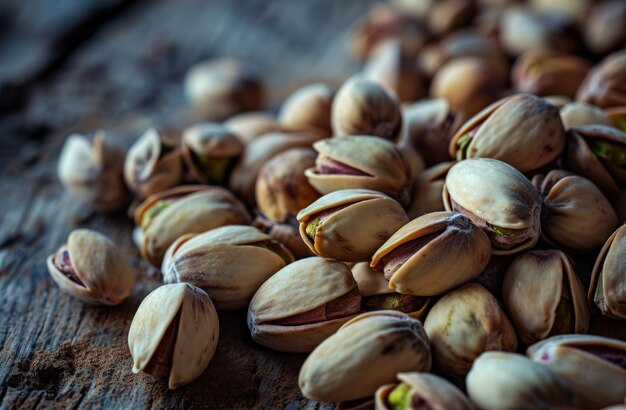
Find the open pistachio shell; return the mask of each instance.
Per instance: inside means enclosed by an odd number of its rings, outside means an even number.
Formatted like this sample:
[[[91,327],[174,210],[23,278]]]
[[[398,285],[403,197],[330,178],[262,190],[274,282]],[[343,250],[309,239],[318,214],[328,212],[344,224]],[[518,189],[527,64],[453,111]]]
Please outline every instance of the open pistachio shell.
[[[360,312],[361,304],[361,297],[358,292],[357,284],[352,277],[348,266],[341,262],[330,261],[319,257],[312,257],[300,260],[286,266],[265,281],[252,298],[248,310],[248,324],[253,340],[267,347],[286,352],[310,352],[326,338],[337,331],[343,324]]]
[[[284,101],[278,115],[278,120],[283,128],[294,131],[312,131],[324,137],[328,137],[332,135],[331,126],[331,107],[334,95],[334,91],[329,85],[322,83],[313,83],[305,86],[297,90]]]
[[[244,205],[231,193],[224,188],[204,186],[181,186],[152,195],[141,203],[136,209],[134,214],[135,224],[141,228],[142,234],[141,253],[153,266],[160,266],[167,249],[176,239],[185,234],[192,233],[200,233],[220,226],[236,224],[245,224],[250,222],[250,217]]]
[[[596,260],[592,273],[591,282],[588,294],[588,301],[591,306],[596,305],[604,315],[617,319],[626,319],[626,225],[622,225],[608,238]]]
[[[485,230],[492,242],[492,252],[497,255],[517,253],[534,246],[538,241],[540,234],[541,199],[538,193],[530,181],[512,166],[502,161],[486,158],[476,158],[458,162],[448,172],[443,190],[443,199],[446,210],[459,212],[469,217],[476,224]]]
[[[573,389],[582,402],[584,408],[598,408],[624,402],[626,395],[626,342],[599,336],[587,335],[564,335],[553,337],[537,343],[527,349],[526,354],[533,360],[542,364],[564,379]]]
[[[560,115],[565,131],[575,128],[587,125],[612,125],[608,115],[601,109],[590,104],[579,102],[570,102],[560,109]]]
[[[299,386],[304,396],[310,399],[327,402],[346,401],[373,396],[378,386],[395,381],[396,373],[410,371],[430,371],[431,362],[429,342],[420,321],[396,311],[376,311],[362,314],[345,323],[338,331],[323,342],[311,353],[301,368],[298,381]]]
[[[476,284],[468,284],[445,295],[432,307],[424,323],[424,327],[430,339],[434,365],[445,373],[454,376],[464,376],[470,369],[475,359],[484,352],[491,350],[515,351],[517,347],[517,339],[513,328],[494,296],[480,285]]]
[[[312,251],[321,256],[342,261],[355,262],[369,260],[376,251],[391,235],[409,220],[400,204],[391,198],[379,192],[362,189],[345,190],[335,191],[320,198],[298,213],[297,218],[300,224],[300,234],[303,240]]]
[[[97,232],[86,229],[76,229],[70,234],[67,242],[55,253],[49,256],[46,261],[49,272],[55,282],[65,291],[79,299],[88,303],[100,305],[116,305],[121,303],[130,295],[135,279],[135,274],[128,264],[122,252],[109,238]]]
[[[567,333],[586,333],[589,325],[589,312],[585,298],[585,292],[582,282],[574,271],[569,259],[563,252],[556,250],[534,250],[519,255],[510,265],[503,279],[503,298],[506,311],[520,339],[528,346],[551,335]]]
[[[575,403],[575,396],[570,386],[560,377],[549,369],[536,363],[524,356],[519,354],[503,352],[486,352],[476,359],[466,379],[467,390],[471,400],[482,409],[487,410],[547,409],[568,408],[574,408]]]
[[[389,281],[389,287],[399,293],[421,296],[434,296],[445,292],[477,277],[486,266],[491,255],[491,243],[484,231],[472,223],[470,218],[455,212],[434,212],[417,218],[403,226],[388,239],[374,254],[370,266],[384,271],[384,275]]]
[[[590,70],[580,87],[577,94],[577,100],[589,103],[597,106],[603,108],[626,105],[626,96],[623,85],[626,81],[626,51],[621,50],[606,57],[599,63]]]
[[[163,260],[162,270],[165,283],[187,282],[205,290],[218,309],[239,309],[247,306],[250,300],[261,284],[284,266],[293,261],[293,255],[281,244],[252,226],[231,225],[215,228],[201,234],[189,234],[179,237],[168,249]]]
[[[454,164],[454,162],[448,161],[436,165],[421,172],[417,177],[413,185],[413,197],[407,211],[409,218],[413,219],[431,212],[444,211],[445,209],[442,197],[443,187],[447,173]]]
[[[129,329],[128,343],[133,360],[133,373],[146,372],[157,378],[167,379],[169,389],[175,389],[198,378],[208,366],[216,350],[219,334],[219,321],[214,306],[206,293],[195,286],[185,283],[162,285],[145,298],[137,310]]]

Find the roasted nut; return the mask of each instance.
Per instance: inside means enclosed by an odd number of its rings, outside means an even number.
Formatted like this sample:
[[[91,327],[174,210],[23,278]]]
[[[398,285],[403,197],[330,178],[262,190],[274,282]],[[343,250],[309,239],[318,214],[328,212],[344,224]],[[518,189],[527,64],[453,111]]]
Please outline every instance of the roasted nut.
[[[334,95],[332,88],[328,84],[316,83],[302,87],[291,95],[283,102],[277,119],[283,128],[293,131],[309,131],[324,137],[328,137],[332,135],[331,124],[331,107]]]
[[[226,225],[250,223],[250,217],[244,205],[233,195],[228,191],[222,188],[205,186],[180,186],[151,196],[142,202],[136,209],[134,213],[135,224],[141,231],[141,252],[144,258],[154,266],[160,266],[167,249],[176,239],[185,234],[192,233],[200,233],[204,231]]]
[[[626,342],[599,336],[585,335],[563,335],[550,338],[532,345],[527,349],[526,354],[533,360],[542,364],[564,379],[573,389],[582,402],[583,408],[598,408],[624,402],[626,395],[626,370],[623,365],[626,361]]]
[[[477,6],[475,1],[471,0],[440,0],[438,1],[433,1],[428,14],[428,25],[431,31],[438,36],[446,34],[463,27],[469,25],[477,13]]]
[[[594,4],[584,26],[584,35],[586,43],[590,50],[597,54],[605,54],[623,47],[626,43],[626,28],[623,23],[626,18],[626,3],[620,0],[614,0]]]
[[[420,321],[396,311],[377,311],[360,315],[345,323],[338,331],[323,342],[311,353],[301,368],[298,383],[303,395],[309,399],[327,402],[346,401],[372,396],[380,385],[393,382],[397,373],[408,371],[430,371],[431,361],[429,342]]]
[[[577,22],[584,23],[588,16],[589,10],[593,4],[593,0],[572,0],[565,2],[558,0],[530,0],[529,5],[532,10],[545,14],[553,14],[551,15],[559,14]]]
[[[491,350],[515,351],[517,347],[517,340],[513,328],[495,298],[479,284],[468,284],[443,296],[432,308],[424,323],[424,327],[430,339],[434,365],[443,372],[452,376],[464,376],[470,369],[475,359],[484,352]]]
[[[165,137],[153,128],[145,132],[130,148],[124,163],[124,178],[128,187],[141,199],[179,184],[182,179],[182,163],[180,150],[172,145],[166,144]]]
[[[212,229],[201,234],[187,234],[180,237],[169,247],[164,257],[162,267],[164,283],[186,282],[203,289],[211,298],[217,309],[230,310],[246,307],[257,290],[269,277],[294,260],[290,252],[280,243],[252,226],[230,225]]]
[[[259,136],[280,130],[280,125],[273,114],[268,112],[245,112],[231,117],[222,124],[226,128],[241,140],[245,144],[249,143],[250,141]]]
[[[188,99],[199,116],[206,120],[221,120],[238,113],[246,111],[253,111],[261,109],[263,105],[264,95],[263,84],[257,73],[251,68],[232,58],[222,58],[199,63],[190,68],[186,75],[185,82],[185,92]]]
[[[476,407],[458,388],[448,381],[433,374],[412,372],[410,373],[399,373],[397,377],[400,383],[381,386],[376,392],[376,410],[399,410],[420,409],[474,410]]]
[[[588,301],[591,306],[596,305],[604,315],[617,319],[626,319],[626,225],[622,225],[608,238],[596,260],[593,270],[588,295]]]
[[[332,192],[320,198],[299,212],[297,218],[300,223],[300,234],[303,240],[312,251],[323,257],[349,262],[368,261],[380,246],[396,231],[408,222],[408,217],[400,204],[391,198],[379,192],[362,189],[352,189]]]
[[[543,99],[532,95],[521,94],[505,98],[486,108],[463,125],[450,141],[449,150],[450,155],[458,160],[477,157],[484,158],[494,158],[508,163],[522,172],[527,172],[536,170],[556,160],[560,155],[565,145],[565,134],[558,109]]]
[[[445,208],[443,202],[442,195],[445,178],[449,170],[454,164],[454,162],[443,162],[425,170],[417,176],[413,185],[413,198],[408,209],[409,218],[413,219],[431,212],[443,211]]]
[[[145,372],[156,378],[168,380],[168,387],[172,390],[189,383],[198,378],[208,366],[216,350],[219,334],[219,321],[214,306],[206,293],[195,286],[185,283],[163,285],[152,292],[142,301],[131,323],[128,336],[128,343],[133,360],[133,373]]]
[[[500,352],[486,352],[476,359],[466,379],[467,390],[470,398],[483,410],[547,409],[568,408],[574,408],[575,396],[570,386],[560,377],[549,369],[534,362],[520,354]]]
[[[409,169],[409,180],[412,181],[425,169],[424,161],[418,151],[410,144],[406,141],[399,141],[396,145]],[[399,193],[398,199],[402,204],[403,206],[407,206],[410,200],[410,187],[407,188]]]
[[[248,324],[253,340],[267,347],[286,352],[310,352],[325,339],[334,333],[346,322],[361,311],[361,299],[355,282],[347,265],[341,262],[330,261],[319,257],[312,257],[300,260],[286,266],[265,281],[255,294],[250,303],[248,311]]]
[[[623,85],[626,81],[626,51],[621,51],[610,55],[604,59],[590,70],[580,87],[577,94],[577,99],[597,106],[603,108],[622,106],[626,106],[626,94]]]
[[[258,215],[253,222],[253,226],[266,233],[289,249],[296,259],[299,259],[315,255],[302,240],[299,233],[299,224],[295,218],[295,217],[284,223],[277,223],[268,219],[261,215]]]
[[[576,102],[572,102],[567,104],[559,110],[565,131],[586,125],[591,125],[595,124],[600,125],[611,125],[611,122],[606,113],[598,107],[586,103]]]
[[[114,211],[124,206],[129,201],[129,195],[123,177],[123,167],[125,155],[124,151],[108,144],[105,140],[105,134],[102,130],[94,135],[92,142],[82,135],[74,134],[68,137],[62,150],[57,169],[58,176],[65,188],[81,201],[98,210],[107,211]]]
[[[556,250],[535,250],[518,255],[508,268],[503,281],[503,298],[506,311],[519,337],[525,344],[529,345],[552,335],[571,333],[586,333],[589,325],[589,312],[585,298],[585,290],[569,259],[563,252]]]
[[[478,158],[458,162],[448,171],[443,191],[445,210],[459,212],[469,217],[476,224],[485,230],[492,242],[492,253],[498,255],[517,253],[535,246],[541,233],[540,220],[541,202],[540,197],[530,181],[516,169],[501,161],[484,158]]]
[[[46,261],[49,272],[52,278],[62,290],[87,303],[99,305],[117,305],[123,302],[131,293],[135,278],[135,274],[128,264],[123,254],[115,244],[107,237],[97,232],[86,229],[76,229],[70,234],[66,243],[58,249],[56,253],[50,255]]]
[[[332,127],[334,135],[338,136],[355,135],[366,135],[377,136],[389,140],[395,140],[401,130],[402,122],[402,117],[399,104],[395,96],[391,95],[381,85],[357,75],[348,79],[338,91],[332,104]]]
[[[549,244],[577,253],[596,251],[612,233],[618,225],[618,218],[609,201],[599,189],[588,179],[560,170],[552,170],[546,176],[536,175],[533,179],[533,183],[543,198],[542,211],[542,239]]]
[[[389,287],[399,293],[420,296],[434,296],[445,292],[477,277],[487,265],[491,254],[491,244],[489,238],[482,229],[474,225],[468,217],[455,212],[434,212],[417,218],[402,227],[391,236],[374,254],[370,266],[375,269],[384,271],[385,278],[389,280]]]

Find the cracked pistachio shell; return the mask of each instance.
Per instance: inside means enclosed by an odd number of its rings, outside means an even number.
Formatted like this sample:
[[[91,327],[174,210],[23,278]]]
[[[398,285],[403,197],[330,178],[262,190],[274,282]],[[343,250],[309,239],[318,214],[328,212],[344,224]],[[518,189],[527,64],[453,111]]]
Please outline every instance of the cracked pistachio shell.
[[[549,369],[532,361],[520,354],[504,352],[486,352],[476,359],[466,379],[467,391],[473,402],[482,409],[487,410],[547,409],[555,409],[559,408],[568,409],[574,408],[575,396],[570,386],[560,377]]]
[[[400,373],[396,377],[401,383],[384,385],[377,389],[375,397],[376,410],[408,410],[416,408],[438,410],[476,410],[475,406],[461,390],[448,381],[434,374],[414,372]],[[397,390],[399,386],[402,391]]]
[[[469,217],[477,225],[485,230],[492,242],[492,253],[498,255],[518,253],[534,246],[538,241],[540,234],[541,198],[532,184],[523,174],[507,163],[498,160],[486,158],[476,158],[461,161],[455,164],[448,172],[443,190],[443,202],[446,210],[459,212]]]
[[[245,112],[233,116],[223,123],[223,126],[239,138],[245,145],[257,137],[268,133],[275,132],[280,130],[280,125],[272,112],[257,111],[255,112]]]
[[[92,141],[82,135],[74,134],[68,137],[65,143],[59,160],[57,172],[59,178],[66,189],[83,202],[88,204],[95,209],[105,211],[113,211],[122,207],[129,201],[129,194],[123,179],[123,167],[125,155],[124,151],[108,144],[103,131],[99,131],[94,136]]]
[[[451,161],[438,164],[431,167],[418,174],[413,185],[413,196],[408,211],[409,218],[413,219],[431,212],[444,211],[445,209],[442,197],[443,187],[447,173],[454,164],[454,162]]]
[[[586,103],[578,102],[570,102],[560,109],[560,115],[565,131],[585,125],[593,125],[593,124],[610,126],[611,122],[607,114],[601,109],[595,106]]]
[[[346,137],[325,139],[317,142],[312,146],[318,153],[316,166],[305,170],[305,175],[313,187],[322,194],[326,194],[342,189],[360,188],[376,190],[396,197],[409,186],[411,170],[399,148],[392,143],[377,137],[367,136],[348,136]]]
[[[626,51],[622,50],[606,57],[599,63],[590,70],[580,87],[577,94],[577,100],[595,105],[602,108],[606,108],[626,105],[626,94],[623,85],[626,81]]]
[[[154,129],[150,129],[143,134],[130,148],[127,154],[124,165],[124,178],[128,187],[137,195],[142,198],[146,197],[179,184],[182,179],[182,163],[180,150],[165,145],[164,136]]]
[[[545,175],[536,175],[533,179],[533,183],[542,196],[542,239],[549,244],[577,253],[586,253],[599,249],[618,225],[618,218],[609,201],[596,185],[587,179],[562,170],[554,170]]]
[[[244,149],[244,145],[238,137],[222,125],[215,123],[203,123],[194,125],[185,129],[182,135],[182,157],[189,171],[195,180],[201,183],[221,184],[226,181],[231,168]]]
[[[589,335],[564,335],[552,337],[530,346],[525,353],[533,360],[542,364],[563,378],[574,390],[581,400],[585,408],[598,408],[615,404],[623,403],[626,396],[626,369],[624,365],[626,361],[626,342],[605,337]]]
[[[470,218],[455,212],[434,212],[417,218],[403,226],[390,237],[373,255],[370,266],[384,271],[384,275],[389,281],[389,287],[400,293],[421,296],[434,296],[443,293],[477,277],[487,265],[491,255],[491,243],[484,231],[472,223]]]
[[[253,226],[231,225],[212,229],[200,234],[189,234],[179,237],[168,249],[163,259],[162,270],[165,283],[187,282],[202,289],[211,297],[217,309],[238,309],[247,306],[252,297],[262,283],[287,264],[293,261],[293,257],[284,246]]]
[[[121,303],[130,295],[135,279],[135,274],[128,264],[123,253],[109,238],[95,231],[84,229],[76,229],[70,234],[66,243],[55,253],[49,256],[46,261],[49,273],[60,288],[66,292],[87,303],[99,305],[117,305]]]
[[[403,208],[398,202],[384,194],[374,191],[362,189],[345,190],[335,191],[320,198],[298,213],[297,218],[300,224],[300,234],[302,239],[312,251],[322,257],[351,262],[368,261],[379,247],[397,230],[409,221]]]
[[[324,340],[334,333],[345,323],[360,312],[361,299],[357,290],[357,284],[352,277],[349,267],[341,262],[332,261],[317,257],[310,257],[292,263],[283,268],[264,282],[252,298],[248,310],[247,321],[253,340],[264,346],[281,351],[306,353],[311,351]]]
[[[185,234],[192,233],[200,233],[204,231],[226,225],[239,224],[246,224],[250,222],[250,217],[244,205],[231,193],[225,189],[217,187],[197,185],[199,186],[182,186],[167,190],[151,196],[145,200],[136,208],[134,215],[135,225],[141,228],[142,233],[141,254],[154,266],[160,266],[167,249],[176,239]]]
[[[331,117],[333,133],[336,136],[361,135],[372,135],[388,140],[395,140],[401,130],[402,122],[402,116],[399,104],[396,97],[376,82],[368,80],[360,75],[355,75],[347,80],[337,92],[332,104]]]
[[[589,125],[571,129],[567,134],[567,142],[563,157],[563,164],[565,168],[592,181],[602,190],[610,194],[618,194],[620,187],[626,186],[626,172],[624,168],[626,164],[626,133],[610,126],[598,125]]]
[[[450,155],[458,160],[469,158],[493,158],[506,162],[522,172],[532,171],[550,163],[559,157],[565,145],[565,135],[558,109],[544,99],[528,94],[518,94],[501,100],[487,107],[464,124],[456,133],[450,142],[449,151]]]
[[[454,376],[464,376],[470,369],[474,360],[484,352],[492,350],[515,351],[517,347],[517,341],[514,329],[493,295],[480,285],[476,284],[468,284],[445,295],[433,306],[424,323],[424,327],[430,339],[434,365],[445,373]]]
[[[129,329],[128,343],[133,360],[133,373],[146,372],[156,377],[168,380],[168,389],[175,389],[191,382],[198,378],[208,366],[216,350],[219,334],[219,320],[211,300],[205,292],[195,286],[185,283],[179,283],[160,286],[149,294],[142,302],[136,312]]]
[[[300,371],[298,383],[303,395],[309,399],[327,402],[346,401],[372,396],[380,385],[394,382],[397,373],[411,371],[429,371],[431,364],[430,349],[428,339],[420,321],[397,311],[376,311],[362,314],[345,323],[338,331],[323,342],[308,356]]]
[[[334,95],[334,91],[329,85],[322,83],[313,83],[305,86],[299,89],[292,94],[283,102],[277,119],[283,128],[294,131],[311,131],[318,134],[323,137],[328,137],[332,135],[331,126],[331,107]]]
[[[502,295],[506,311],[519,337],[524,344],[529,345],[552,335],[567,333],[586,333],[589,325],[589,312],[585,296],[585,290],[569,259],[563,252],[556,250],[533,250],[520,255],[512,262],[504,276]]]
[[[591,306],[596,305],[604,315],[616,319],[626,320],[626,225],[622,225],[608,238],[596,260],[592,273],[591,282],[588,294],[588,301]]]

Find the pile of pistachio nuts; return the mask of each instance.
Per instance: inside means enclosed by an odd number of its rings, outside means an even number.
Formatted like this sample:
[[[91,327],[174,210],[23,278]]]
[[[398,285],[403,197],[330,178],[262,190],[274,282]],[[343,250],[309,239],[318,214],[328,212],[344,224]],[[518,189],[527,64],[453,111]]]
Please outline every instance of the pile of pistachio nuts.
[[[626,342],[587,333],[595,317],[623,331],[626,321],[626,5],[624,1],[397,0],[374,8],[353,27],[353,55],[364,62],[363,69],[336,88],[322,83],[303,86],[284,101],[277,112],[263,111],[266,89],[258,73],[240,61],[224,57],[191,67],[183,85],[199,121],[178,133],[149,129],[126,151],[112,145],[101,130],[92,137],[73,135],[66,140],[57,169],[62,184],[78,199],[103,213],[129,208],[136,226],[132,236],[146,262],[161,270],[164,284],[148,295],[138,308],[127,335],[134,372],[145,372],[166,381],[171,390],[191,382],[205,371],[219,344],[219,311],[245,309],[251,338],[261,346],[285,353],[309,353],[297,380],[304,397],[353,409],[471,409],[626,408]],[[117,305],[131,295],[135,276],[119,246],[100,233],[80,228],[46,261],[52,278],[62,289],[90,304]]]

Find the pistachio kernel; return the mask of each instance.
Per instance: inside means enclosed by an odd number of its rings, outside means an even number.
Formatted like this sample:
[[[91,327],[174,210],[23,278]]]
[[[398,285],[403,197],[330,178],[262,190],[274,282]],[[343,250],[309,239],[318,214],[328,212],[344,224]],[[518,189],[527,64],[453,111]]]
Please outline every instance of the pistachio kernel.
[[[207,177],[210,182],[215,183],[222,183],[225,179],[230,169],[235,165],[235,158],[223,158],[206,156],[195,154],[193,154],[192,157],[202,171]]]
[[[69,251],[68,246],[64,246],[59,249],[55,258],[54,264],[59,271],[61,272],[69,279],[73,282],[81,286],[86,288],[86,286],[80,278],[77,273],[73,265]]]
[[[403,410],[411,408],[411,388],[407,385],[403,383],[400,383],[390,392],[388,397],[388,401],[390,405],[393,410]]]
[[[621,183],[626,183],[626,146],[609,141],[599,140],[587,140],[589,147],[594,154],[600,158],[611,174],[615,176]]]
[[[408,313],[414,312],[420,310],[424,305],[427,299],[427,298],[418,296],[395,293],[389,293],[391,294],[371,295],[373,296],[364,297],[362,303],[362,309],[365,311],[388,310],[393,310]]]
[[[508,236],[517,236],[522,234],[526,230],[520,229],[512,229],[498,226],[487,223],[488,228],[489,228],[499,235]]]
[[[479,130],[480,124],[471,130],[460,138],[457,143],[458,148],[456,158],[458,160],[464,160],[467,156],[467,150],[473,138]]]
[[[624,132],[626,132],[626,118],[618,118],[614,120],[614,126]]]
[[[160,213],[171,205],[172,200],[159,200],[148,209],[144,214],[142,218],[141,225],[141,229],[145,229],[154,218]]]

